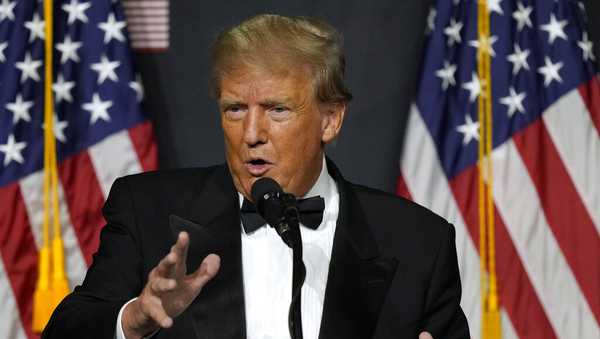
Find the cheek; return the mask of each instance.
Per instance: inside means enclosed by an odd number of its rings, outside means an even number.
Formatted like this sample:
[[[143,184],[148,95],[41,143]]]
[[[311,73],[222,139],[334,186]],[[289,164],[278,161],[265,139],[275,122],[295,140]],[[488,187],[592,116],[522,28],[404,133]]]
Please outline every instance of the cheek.
[[[236,151],[241,147],[240,128],[235,124],[228,122],[222,124],[222,127],[224,135],[225,146],[227,152],[233,152],[232,156]]]
[[[238,185],[243,184],[244,178],[246,175],[244,165],[240,157],[241,139],[237,136],[236,129],[229,125],[223,124],[224,138],[225,154],[227,162],[229,165],[232,174],[234,178],[235,184],[239,191],[245,191]]]
[[[309,165],[309,160],[321,150],[321,139],[320,124],[313,125],[305,124],[299,125],[292,129],[283,129],[278,132],[272,140],[277,153],[281,161],[282,168],[286,176],[291,176],[296,172]]]
[[[302,154],[306,151],[312,148],[310,145],[316,139],[320,138],[315,133],[314,128],[307,123],[297,124],[281,125],[271,129],[270,139],[278,154],[283,158],[297,157],[302,155],[306,156],[308,154]]]

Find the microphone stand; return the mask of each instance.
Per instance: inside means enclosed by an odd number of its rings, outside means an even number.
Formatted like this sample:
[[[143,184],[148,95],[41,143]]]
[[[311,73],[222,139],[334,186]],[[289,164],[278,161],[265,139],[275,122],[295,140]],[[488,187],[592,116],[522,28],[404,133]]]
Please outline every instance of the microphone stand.
[[[284,193],[280,196],[283,204],[283,220],[276,229],[279,234],[287,245],[292,249],[293,257],[292,292],[292,297],[288,314],[288,326],[290,333],[291,339],[303,339],[301,312],[301,289],[306,277],[306,269],[302,257],[302,242],[299,224],[299,213],[296,202],[296,198],[292,194]]]

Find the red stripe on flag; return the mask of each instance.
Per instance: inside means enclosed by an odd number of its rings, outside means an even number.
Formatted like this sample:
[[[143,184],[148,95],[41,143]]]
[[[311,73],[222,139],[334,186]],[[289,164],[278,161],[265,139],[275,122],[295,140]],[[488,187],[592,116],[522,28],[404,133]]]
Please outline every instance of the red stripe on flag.
[[[169,28],[168,25],[154,25],[150,26],[146,25],[131,25],[127,27],[130,33],[130,34],[142,32],[169,32]]]
[[[37,279],[38,250],[30,226],[25,205],[18,184],[12,184],[5,187],[0,187],[0,197],[4,198],[0,213],[0,252],[10,284],[18,306],[18,310],[27,338],[39,338],[39,335],[32,333],[33,295]]]
[[[404,179],[402,175],[399,175],[398,178],[397,182],[396,191],[398,195],[407,199],[412,200],[412,198],[409,190],[405,180]]]
[[[542,339],[557,338],[526,272],[511,238],[503,221],[495,210],[496,267],[499,289],[499,299],[511,320],[516,332],[520,338],[538,338]],[[470,235],[478,250],[479,248],[478,193],[477,170],[475,166],[463,171],[451,181],[450,185]]]
[[[169,45],[169,41],[168,36],[164,37],[160,37],[156,36],[155,37],[143,36],[133,36],[131,37],[132,45],[138,46],[142,45],[155,46],[157,45],[162,46],[167,46]]]
[[[549,225],[572,271],[596,318],[600,323],[600,239],[592,220],[575,187],[562,161],[542,120],[540,119],[513,136],[514,142],[519,152],[536,188],[542,206]]]
[[[167,51],[169,44],[167,41],[143,41],[139,42],[133,42],[131,46],[137,52],[162,52]]]
[[[160,47],[153,48],[147,47],[140,47],[132,46],[134,52],[139,53],[164,53],[168,51],[168,48]]]
[[[590,113],[591,118],[596,128],[596,130],[600,135],[600,81],[597,77],[593,77],[589,82],[579,87],[578,90]]]
[[[126,11],[127,20],[131,20],[133,22],[146,22],[158,20],[162,21],[167,22],[168,18],[168,12],[160,13],[151,13],[143,14],[133,13]]]
[[[96,251],[99,243],[99,233],[101,228],[105,222],[100,212],[99,212],[104,203],[104,199],[101,187],[96,176],[94,168],[88,153],[84,151],[61,162],[58,169],[60,178],[62,183],[71,221],[82,252],[88,266],[91,264],[92,256]]]
[[[153,170],[158,167],[157,148],[154,135],[153,127],[151,121],[147,121],[129,129],[129,133],[142,168],[145,171]]]

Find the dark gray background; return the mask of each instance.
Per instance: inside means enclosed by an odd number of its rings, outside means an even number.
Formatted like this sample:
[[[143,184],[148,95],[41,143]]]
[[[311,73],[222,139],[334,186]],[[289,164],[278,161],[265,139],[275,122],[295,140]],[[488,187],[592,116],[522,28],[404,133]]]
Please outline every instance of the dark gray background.
[[[153,117],[157,131],[160,165],[164,168],[210,165],[224,161],[222,136],[216,103],[207,95],[208,46],[220,30],[234,25],[251,16],[262,13],[317,16],[326,20],[344,34],[347,63],[347,82],[355,98],[350,104],[341,135],[328,149],[328,153],[338,164],[347,178],[359,183],[393,192],[398,174],[398,162],[409,104],[415,90],[423,47],[426,16],[432,1],[428,0],[320,0],[273,0],[267,1],[227,0],[212,2],[193,0],[173,0],[171,4],[171,47],[163,54],[136,54],[146,91],[145,107]],[[590,38],[595,41],[595,54],[600,58],[600,0],[586,0],[590,27]]]

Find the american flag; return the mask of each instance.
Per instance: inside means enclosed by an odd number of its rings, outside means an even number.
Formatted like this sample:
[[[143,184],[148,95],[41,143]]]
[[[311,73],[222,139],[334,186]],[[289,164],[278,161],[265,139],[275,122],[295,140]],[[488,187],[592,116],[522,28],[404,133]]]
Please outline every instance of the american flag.
[[[496,257],[503,338],[600,338],[600,86],[591,43],[585,29],[586,18],[584,5],[579,1],[487,0],[490,19],[490,37],[484,41],[478,38],[477,1],[438,0],[427,20],[427,41],[417,96],[409,114],[406,138],[400,164],[401,174],[398,184],[398,192],[432,209],[454,223],[457,233],[457,245],[463,289],[462,307],[467,315],[473,338],[481,337],[482,315],[480,294],[477,163],[478,159],[479,126],[477,101],[486,85],[480,81],[476,58],[477,48],[487,48],[491,56],[491,86],[493,114],[493,197],[496,228]]]
[[[123,4],[128,24],[132,48],[137,52],[163,52],[168,49],[170,37],[169,0],[123,0]]]
[[[54,2],[54,68],[53,91],[55,103],[54,134],[57,140],[60,211],[68,277],[71,289],[81,282],[98,244],[100,227],[105,223],[99,211],[115,177],[156,167],[156,149],[151,125],[140,109],[143,92],[140,81],[132,66],[123,13],[119,3],[111,0],[63,0]],[[37,277],[38,252],[42,242],[43,196],[42,192],[43,146],[44,19],[42,2],[30,0],[0,0],[0,283],[0,338],[37,338],[32,331],[32,299]]]

